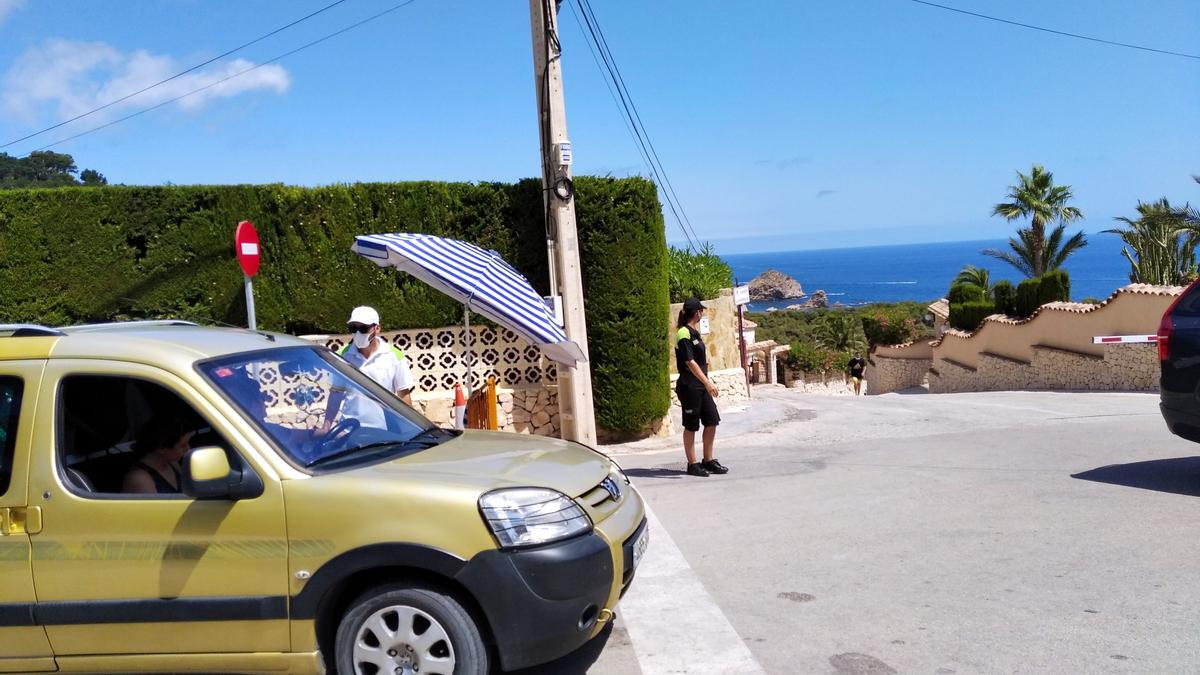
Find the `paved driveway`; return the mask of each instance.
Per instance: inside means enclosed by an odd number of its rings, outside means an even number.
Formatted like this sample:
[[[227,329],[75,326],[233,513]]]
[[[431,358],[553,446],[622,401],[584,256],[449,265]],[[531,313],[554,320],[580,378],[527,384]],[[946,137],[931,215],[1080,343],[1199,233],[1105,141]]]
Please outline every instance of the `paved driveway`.
[[[619,624],[594,645],[540,673],[801,673],[1200,672],[1200,447],[1169,435],[1157,412],[1157,396],[1137,394],[1005,393],[816,398],[778,389],[760,389],[748,410],[726,405],[717,456],[734,470],[727,477],[685,477],[677,441],[650,441],[623,447],[621,459],[659,520],[643,570],[621,608]]]

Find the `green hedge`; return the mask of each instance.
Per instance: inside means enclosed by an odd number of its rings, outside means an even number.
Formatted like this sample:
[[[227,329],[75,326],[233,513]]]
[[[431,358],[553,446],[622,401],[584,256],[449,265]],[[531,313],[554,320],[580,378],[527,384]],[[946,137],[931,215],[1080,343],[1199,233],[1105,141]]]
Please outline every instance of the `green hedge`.
[[[988,301],[969,301],[950,305],[950,313],[948,321],[951,327],[965,331],[975,331],[987,316],[994,314],[996,310],[993,304]]]
[[[1016,315],[1016,289],[1008,280],[1001,280],[994,285],[992,291],[993,302],[996,312],[1008,315]]]
[[[1046,303],[1058,301],[1069,301],[1070,295],[1070,283],[1068,273],[1061,268],[1039,277],[1024,280],[1018,285],[1015,302],[1016,315],[1022,317],[1029,317],[1040,307]]]
[[[985,301],[986,290],[974,284],[962,283],[952,285],[947,296],[948,301],[951,305],[966,302],[974,302]]]
[[[206,323],[246,324],[241,275],[233,254],[232,232],[238,220],[253,220],[259,233],[264,263],[255,281],[257,320],[261,327],[295,333],[342,331],[349,308],[362,303],[377,307],[388,329],[452,325],[461,321],[461,306],[405,275],[379,268],[349,251],[356,234],[409,231],[463,238],[501,253],[544,294],[549,290],[540,180],[526,180],[515,184],[410,182],[301,188],[279,185],[72,188],[0,191],[0,321],[64,324],[125,319],[175,317]],[[653,184],[645,180],[578,177],[575,183],[597,421],[603,428],[626,432],[666,413],[668,406],[668,348],[660,338],[667,311],[667,256],[662,216]]]

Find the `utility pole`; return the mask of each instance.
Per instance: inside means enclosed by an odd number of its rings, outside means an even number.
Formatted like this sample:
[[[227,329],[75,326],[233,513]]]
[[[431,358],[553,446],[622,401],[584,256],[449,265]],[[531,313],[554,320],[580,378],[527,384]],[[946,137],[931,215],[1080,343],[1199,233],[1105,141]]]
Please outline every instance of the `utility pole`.
[[[557,0],[530,0],[535,79],[538,108],[547,240],[550,272],[551,292],[561,296],[565,334],[588,355],[587,333],[571,170],[572,152],[567,133],[558,31]],[[581,362],[574,368],[559,367],[559,401],[562,437],[595,447],[596,437],[590,362]]]

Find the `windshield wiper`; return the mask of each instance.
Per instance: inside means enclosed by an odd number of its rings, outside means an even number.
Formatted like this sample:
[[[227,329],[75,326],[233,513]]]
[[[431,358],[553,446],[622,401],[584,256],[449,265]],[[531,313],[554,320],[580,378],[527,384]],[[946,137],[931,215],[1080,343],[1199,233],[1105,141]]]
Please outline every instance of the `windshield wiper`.
[[[400,445],[406,441],[380,441],[357,446],[349,447],[313,460],[304,465],[308,468],[359,453],[363,451],[385,447]]]
[[[405,440],[392,440],[375,442],[343,449],[333,453],[313,460],[305,464],[305,468],[309,468],[347,457],[364,451],[387,447],[397,446],[406,448],[413,445],[423,445],[429,448],[442,442],[431,438],[423,441],[419,439],[436,431],[441,431],[440,427],[432,426]]]

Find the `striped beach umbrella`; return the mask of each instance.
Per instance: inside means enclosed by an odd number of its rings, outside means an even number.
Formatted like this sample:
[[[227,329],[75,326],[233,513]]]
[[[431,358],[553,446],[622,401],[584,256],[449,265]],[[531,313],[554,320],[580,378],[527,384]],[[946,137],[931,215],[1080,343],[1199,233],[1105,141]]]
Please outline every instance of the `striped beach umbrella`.
[[[383,267],[394,267],[413,276],[465,305],[467,310],[476,312],[513,331],[532,344],[538,346],[546,357],[570,367],[587,360],[580,346],[568,339],[541,297],[526,279],[496,253],[467,242],[430,235],[410,233],[358,235],[351,250]]]

